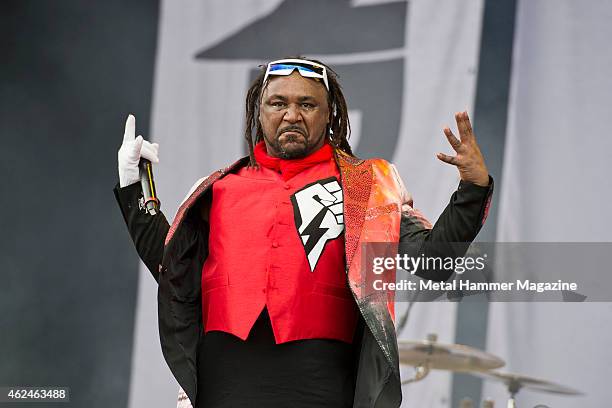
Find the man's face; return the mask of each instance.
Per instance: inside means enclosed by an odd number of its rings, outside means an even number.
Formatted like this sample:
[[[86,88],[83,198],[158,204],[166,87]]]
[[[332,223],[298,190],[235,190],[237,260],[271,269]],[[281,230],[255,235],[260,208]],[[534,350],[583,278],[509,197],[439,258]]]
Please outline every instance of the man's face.
[[[263,92],[259,117],[263,132],[267,151],[270,156],[291,159],[304,157],[320,148],[325,142],[327,125],[329,121],[329,108],[327,98],[327,91],[324,85],[312,79],[303,77],[295,70],[290,76],[271,76],[267,86]]]

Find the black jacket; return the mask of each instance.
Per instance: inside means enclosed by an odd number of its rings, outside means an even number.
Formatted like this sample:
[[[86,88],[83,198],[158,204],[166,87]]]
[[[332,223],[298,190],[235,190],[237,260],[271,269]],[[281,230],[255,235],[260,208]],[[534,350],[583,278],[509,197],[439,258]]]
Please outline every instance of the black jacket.
[[[200,283],[202,266],[208,254],[208,225],[201,209],[209,204],[212,194],[205,195],[203,200],[184,217],[181,234],[173,238],[171,244],[165,247],[163,243],[171,226],[162,212],[152,216],[142,209],[139,200],[142,195],[140,184],[136,183],[122,188],[117,184],[113,190],[137,252],[159,285],[158,296],[159,327],[163,353],[172,373],[194,404],[197,396],[197,357],[203,332],[201,310]],[[462,182],[432,229],[427,229],[419,219],[402,213],[400,231],[400,242],[472,242],[484,223],[493,188],[493,181],[490,177],[488,188]],[[399,375],[399,363],[395,333],[391,329],[392,356],[386,356],[365,321],[376,317],[362,313],[355,339],[355,346],[359,348],[357,367],[354,408],[399,407],[401,400],[401,385]],[[439,281],[447,280],[452,273],[435,271],[421,277]],[[160,272],[170,270],[171,274],[160,281]],[[231,167],[219,172],[220,178],[235,167]],[[240,160],[236,167],[245,164],[245,160]]]

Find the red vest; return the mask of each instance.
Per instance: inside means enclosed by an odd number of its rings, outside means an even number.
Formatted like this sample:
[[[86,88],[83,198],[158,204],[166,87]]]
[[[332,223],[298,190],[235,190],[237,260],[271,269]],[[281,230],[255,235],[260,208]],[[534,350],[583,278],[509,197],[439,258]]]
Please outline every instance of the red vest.
[[[261,166],[258,170],[245,167],[215,182],[212,187],[213,198],[210,213],[209,254],[202,269],[202,302],[204,331],[218,330],[230,333],[242,339],[246,339],[252,326],[264,307],[268,309],[276,342],[280,343],[301,339],[324,338],[352,342],[359,315],[358,309],[347,284],[345,254],[342,194],[339,182],[339,172],[334,160],[330,159],[304,170],[285,182],[279,173]]]

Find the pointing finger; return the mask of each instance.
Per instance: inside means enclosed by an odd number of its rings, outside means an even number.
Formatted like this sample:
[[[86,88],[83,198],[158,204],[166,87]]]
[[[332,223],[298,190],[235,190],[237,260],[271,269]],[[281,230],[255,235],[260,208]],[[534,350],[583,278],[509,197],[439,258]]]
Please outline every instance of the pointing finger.
[[[126,142],[135,140],[135,117],[131,114],[129,114],[127,119],[126,121],[124,134],[123,141]]]

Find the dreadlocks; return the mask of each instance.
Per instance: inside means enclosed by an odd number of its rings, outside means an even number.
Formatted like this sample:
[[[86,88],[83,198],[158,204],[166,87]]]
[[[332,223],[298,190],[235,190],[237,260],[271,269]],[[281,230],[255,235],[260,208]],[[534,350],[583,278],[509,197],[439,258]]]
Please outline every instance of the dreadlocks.
[[[326,66],[329,87],[328,96],[328,104],[330,108],[329,141],[332,146],[341,150],[352,156],[352,151],[348,141],[350,134],[350,128],[347,105],[335,72],[326,65],[317,60],[311,59],[306,60]],[[247,93],[246,102],[246,115],[245,132],[244,136],[248,144],[250,161],[250,166],[257,166],[254,154],[254,145],[263,139],[263,130],[258,119],[262,94],[267,83],[263,83],[266,70],[266,65],[260,65],[260,72],[251,85]],[[288,58],[306,59],[301,56],[287,57]],[[252,134],[255,129],[255,138]]]

